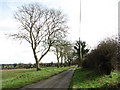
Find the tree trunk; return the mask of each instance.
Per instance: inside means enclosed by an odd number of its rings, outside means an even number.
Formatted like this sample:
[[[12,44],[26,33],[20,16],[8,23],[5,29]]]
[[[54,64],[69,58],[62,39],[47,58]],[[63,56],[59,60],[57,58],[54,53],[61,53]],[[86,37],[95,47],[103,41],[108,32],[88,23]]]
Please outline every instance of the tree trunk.
[[[78,67],[82,67],[82,56],[80,52],[78,54]]]
[[[39,63],[36,53],[34,48],[33,51],[33,52],[36,63],[36,70],[39,71],[40,69]]]
[[[60,66],[59,63],[59,59],[58,61],[57,68],[61,67]]]
[[[57,63],[57,68],[59,68],[59,59],[58,48],[56,48],[56,51],[57,55],[56,53],[57,59],[58,62]]]
[[[38,72],[40,70],[39,61],[36,61],[36,68]]]
[[[57,59],[58,63],[57,64],[57,68],[59,68],[59,57],[57,53]]]
[[[68,66],[70,66],[70,60],[68,60]]]
[[[66,56],[64,56],[64,66],[65,68],[67,64],[66,60]]]
[[[61,67],[63,67],[63,56],[61,54]]]

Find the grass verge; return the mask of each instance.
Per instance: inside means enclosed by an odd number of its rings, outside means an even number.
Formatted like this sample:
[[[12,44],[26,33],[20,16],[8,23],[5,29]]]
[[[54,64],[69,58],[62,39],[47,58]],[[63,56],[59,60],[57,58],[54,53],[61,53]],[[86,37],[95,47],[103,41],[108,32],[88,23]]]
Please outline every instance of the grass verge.
[[[2,89],[2,65],[0,65],[0,90]]]
[[[120,74],[120,72],[116,71],[114,71],[110,74],[112,75],[100,75],[93,71],[88,70],[86,71],[81,71],[80,68],[77,68],[75,71],[73,78],[71,82],[70,88],[106,88],[111,87],[109,88],[114,88],[118,87],[118,86],[120,83],[120,77],[118,77]]]
[[[2,88],[17,88],[30,84],[41,80],[46,79],[52,76],[61,72],[69,69],[70,68],[75,67],[73,66],[69,67],[64,67],[60,68],[52,67],[41,68],[41,71],[35,71],[35,69],[27,70],[19,70],[7,71],[3,71],[2,74],[3,78],[2,76]]]

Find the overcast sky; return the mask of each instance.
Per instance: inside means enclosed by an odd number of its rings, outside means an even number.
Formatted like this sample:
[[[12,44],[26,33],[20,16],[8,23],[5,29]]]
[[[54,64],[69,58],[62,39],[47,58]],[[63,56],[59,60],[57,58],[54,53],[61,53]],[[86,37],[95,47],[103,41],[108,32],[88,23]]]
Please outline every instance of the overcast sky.
[[[81,15],[82,20],[81,25],[81,30],[80,27],[80,22],[79,24],[80,16],[79,17],[80,9],[80,0],[0,0],[0,64],[7,63],[35,63],[32,52],[31,48],[24,40],[20,45],[20,42],[18,41],[13,41],[12,39],[8,39],[5,35],[7,33],[16,33],[18,30],[18,24],[13,17],[14,12],[16,9],[18,7],[24,4],[27,4],[35,2],[39,3],[44,6],[49,8],[53,8],[61,10],[68,18],[68,24],[70,28],[69,31],[70,35],[69,33],[68,39],[72,41],[78,40],[80,34],[81,39],[87,42],[89,48],[95,48],[99,42],[105,38],[110,37],[117,35],[118,31],[118,1],[120,0],[81,0],[81,5],[82,17]],[[56,58],[54,54],[52,53],[48,53],[46,57],[43,58],[42,62],[49,62],[53,61],[56,62]],[[80,29],[80,33],[79,35],[79,31]]]

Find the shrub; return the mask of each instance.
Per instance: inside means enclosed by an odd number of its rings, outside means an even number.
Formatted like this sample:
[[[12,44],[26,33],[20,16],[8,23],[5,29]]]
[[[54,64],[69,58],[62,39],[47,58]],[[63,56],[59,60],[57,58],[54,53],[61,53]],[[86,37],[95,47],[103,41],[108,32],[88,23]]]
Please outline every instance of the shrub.
[[[97,47],[97,48],[91,51],[87,56],[84,61],[82,67],[83,65],[83,68],[95,69],[96,70],[103,74],[105,74],[109,75],[112,69],[118,69],[118,56],[117,51],[118,53],[117,49],[118,51],[118,44],[117,40],[108,38],[108,39],[105,40],[100,42],[100,43]]]

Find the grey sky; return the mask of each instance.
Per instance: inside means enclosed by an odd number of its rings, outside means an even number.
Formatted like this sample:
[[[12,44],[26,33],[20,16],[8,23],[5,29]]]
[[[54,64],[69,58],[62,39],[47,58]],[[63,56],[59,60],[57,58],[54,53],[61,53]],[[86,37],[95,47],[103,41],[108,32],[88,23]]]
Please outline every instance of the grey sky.
[[[18,40],[17,42],[6,38],[5,33],[16,33],[18,30],[18,24],[13,17],[13,14],[16,9],[17,6],[21,6],[21,5],[35,2],[40,3],[40,4],[49,8],[53,8],[61,10],[65,14],[68,16],[68,24],[70,28],[69,33],[68,39],[72,41],[77,40],[79,37],[79,22],[80,0],[1,0],[0,3],[0,42],[1,40],[0,49],[0,64],[5,63],[18,63],[20,62],[25,63],[29,63],[29,62],[33,63],[35,62],[33,56],[31,48],[27,43],[23,41],[22,45]],[[120,0],[81,0],[82,4],[82,14],[81,18],[82,18],[81,28],[80,35],[82,40],[86,41],[89,47],[94,48],[96,47],[99,42],[100,41],[107,37],[111,37],[112,36],[117,35],[118,31],[118,1]],[[43,58],[42,62],[49,62],[53,61],[56,62],[56,58],[54,54],[48,53],[48,55],[44,58]]]

